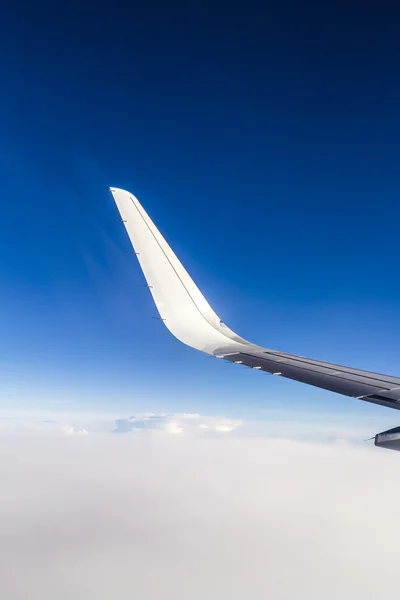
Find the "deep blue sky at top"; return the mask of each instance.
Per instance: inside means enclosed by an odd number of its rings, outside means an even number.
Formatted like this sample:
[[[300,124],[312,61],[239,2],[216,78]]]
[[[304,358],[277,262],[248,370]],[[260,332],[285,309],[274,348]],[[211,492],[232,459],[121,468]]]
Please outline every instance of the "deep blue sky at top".
[[[3,10],[1,39],[0,172],[2,185],[0,230],[0,326],[1,392],[5,402],[33,406],[62,400],[146,410],[255,411],[270,407],[343,411],[352,402],[338,396],[225,365],[178,344],[153,316],[155,312],[116,211],[107,187],[125,187],[137,195],[225,322],[244,336],[270,347],[394,374],[399,373],[400,298],[398,245],[400,170],[400,17],[397,9],[364,3],[200,2],[101,3],[77,2],[20,2]],[[375,410],[355,403],[352,410]]]

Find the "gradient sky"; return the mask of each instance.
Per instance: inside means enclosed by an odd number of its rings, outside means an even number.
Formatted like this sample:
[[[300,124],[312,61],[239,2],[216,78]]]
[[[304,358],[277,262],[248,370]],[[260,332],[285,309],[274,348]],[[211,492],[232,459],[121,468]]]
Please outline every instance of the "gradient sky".
[[[54,3],[21,1],[2,18],[0,174],[1,178],[0,263],[0,396],[3,407],[98,407],[128,413],[138,410],[219,413],[254,418],[274,409],[350,413],[354,416],[375,412],[393,417],[390,411],[292,382],[284,381],[222,363],[178,343],[154,316],[156,312],[107,187],[123,187],[135,193],[222,319],[241,335],[264,346],[390,374],[399,375],[400,301],[398,236],[400,131],[399,13],[375,6],[331,3],[183,2],[161,3]]]

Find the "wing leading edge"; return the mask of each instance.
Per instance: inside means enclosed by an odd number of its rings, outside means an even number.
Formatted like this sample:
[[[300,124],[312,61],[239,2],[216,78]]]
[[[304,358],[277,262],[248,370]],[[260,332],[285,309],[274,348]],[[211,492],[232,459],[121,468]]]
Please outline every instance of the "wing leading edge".
[[[110,188],[160,316],[169,331],[182,342],[192,347],[225,360],[301,382],[338,393],[396,409],[400,409],[400,378],[346,367],[263,348],[242,338],[223,324],[143,208],[135,196],[124,190],[116,188]]]

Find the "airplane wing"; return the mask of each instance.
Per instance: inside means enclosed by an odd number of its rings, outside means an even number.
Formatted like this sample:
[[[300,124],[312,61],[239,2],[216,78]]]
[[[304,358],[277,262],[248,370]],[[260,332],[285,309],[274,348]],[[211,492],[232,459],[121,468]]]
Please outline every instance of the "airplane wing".
[[[183,343],[207,353],[234,363],[311,385],[338,393],[395,409],[400,409],[400,378],[351,368],[272,350],[253,344],[239,336],[225,325],[214,311],[141,205],[135,196],[127,191],[116,188],[110,188],[159,313],[160,317],[171,333]]]

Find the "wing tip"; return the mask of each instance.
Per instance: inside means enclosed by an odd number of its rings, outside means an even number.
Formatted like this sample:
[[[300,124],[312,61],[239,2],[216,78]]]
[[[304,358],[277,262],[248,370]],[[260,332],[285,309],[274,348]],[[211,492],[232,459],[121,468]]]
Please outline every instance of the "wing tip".
[[[115,201],[118,203],[118,199],[120,201],[124,201],[129,199],[133,201],[136,205],[140,203],[139,202],[137,198],[134,194],[127,190],[122,188],[112,187],[110,187],[109,190],[111,193]]]
[[[109,191],[112,193],[117,192],[122,192],[127,193],[131,193],[124,189],[115,187],[109,187]]]

